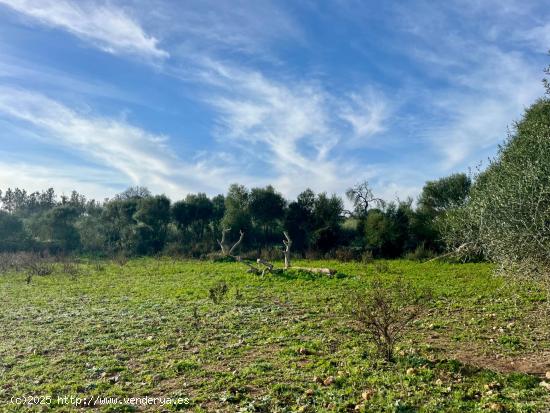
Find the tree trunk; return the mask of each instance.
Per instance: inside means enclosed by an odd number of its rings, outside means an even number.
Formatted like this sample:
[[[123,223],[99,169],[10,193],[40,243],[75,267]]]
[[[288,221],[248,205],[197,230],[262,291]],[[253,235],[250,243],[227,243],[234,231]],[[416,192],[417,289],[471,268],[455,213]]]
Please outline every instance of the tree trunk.
[[[287,240],[283,240],[283,243],[285,247],[284,251],[284,263],[285,261],[284,268],[286,269],[290,268],[291,264],[291,260],[290,253],[292,242],[287,232],[285,230],[283,233],[286,239]]]

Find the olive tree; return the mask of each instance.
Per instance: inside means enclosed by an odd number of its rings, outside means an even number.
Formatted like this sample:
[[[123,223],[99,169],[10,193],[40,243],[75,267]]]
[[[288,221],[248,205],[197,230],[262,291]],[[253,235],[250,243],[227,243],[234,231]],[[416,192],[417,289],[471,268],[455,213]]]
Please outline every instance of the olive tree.
[[[513,132],[500,148],[496,157],[491,160],[486,170],[478,174],[471,189],[468,202],[463,206],[447,212],[442,220],[443,234],[449,246],[468,254],[480,254],[497,263],[504,272],[548,278],[550,271],[550,99],[541,99],[526,111],[522,120],[516,124]]]

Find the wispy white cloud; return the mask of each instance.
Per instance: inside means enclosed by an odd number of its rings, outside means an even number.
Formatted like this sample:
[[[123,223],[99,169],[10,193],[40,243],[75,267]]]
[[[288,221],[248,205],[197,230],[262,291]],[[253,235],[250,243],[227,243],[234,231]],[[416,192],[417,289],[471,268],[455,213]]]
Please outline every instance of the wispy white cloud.
[[[228,169],[223,166],[210,163],[208,159],[201,159],[194,162],[184,162],[176,157],[168,147],[166,137],[149,133],[122,120],[79,113],[58,102],[38,93],[9,87],[0,87],[0,115],[36,129],[36,135],[40,136],[43,142],[55,147],[63,147],[73,153],[76,159],[81,158],[99,165],[97,170],[116,171],[119,182],[149,186],[156,191],[164,192],[179,197],[189,191],[209,188],[213,190],[227,185],[224,175],[230,176]],[[80,179],[85,181],[86,177],[81,175]]]
[[[377,193],[389,198],[417,194],[424,181],[467,166],[486,157],[506,135],[506,129],[540,93],[541,70],[517,44],[538,47],[548,39],[548,25],[544,21],[529,25],[533,11],[518,13],[522,1],[507,1],[497,8],[497,0],[485,2],[468,1],[468,6],[447,3],[437,7],[423,0],[397,8],[386,7],[369,21],[377,25],[384,19],[387,50],[372,52],[369,57],[377,67],[387,70],[376,85],[376,69],[345,78],[347,68],[322,58],[337,59],[338,53],[317,54],[319,39],[307,37],[316,31],[315,22],[309,27],[300,27],[298,8],[268,1],[248,2],[191,1],[179,4],[162,0],[134,0],[115,3],[60,0],[0,0],[31,20],[68,31],[103,50],[164,61],[161,73],[178,89],[189,99],[201,99],[213,109],[204,113],[204,119],[212,120],[214,140],[181,160],[170,148],[181,136],[169,140],[119,119],[95,115],[68,106],[60,92],[54,100],[41,94],[14,88],[0,90],[0,112],[47,139],[54,146],[62,145],[76,155],[95,161],[127,183],[142,184],[178,197],[189,191],[223,192],[235,180],[251,186],[273,183],[288,197],[308,187],[342,193],[346,187],[364,178],[371,180]],[[348,5],[334,14],[353,14],[346,22],[362,28],[346,26],[346,35],[337,27],[333,34],[338,42],[351,35],[355,44],[377,33],[364,31],[364,8],[374,8],[363,2],[344,2]],[[41,69],[29,67],[17,75],[17,65],[0,63],[0,75],[20,79],[35,77]],[[77,94],[102,93],[103,84],[89,85],[76,81],[70,86]],[[510,33],[510,22],[516,15],[523,20],[517,31]],[[52,72],[51,85],[59,82],[57,74]],[[108,91],[108,98],[116,98],[117,91]],[[490,18],[491,8],[499,18]],[[311,64],[301,62],[313,56]],[[319,16],[328,8],[319,7]]]
[[[239,0],[228,2],[213,0],[190,0],[183,3],[181,8],[174,7],[174,3],[161,0],[137,0],[138,9],[154,10],[154,16],[156,23],[156,30],[172,41],[171,53],[187,59],[191,55],[201,54],[216,55],[227,53],[233,56],[244,55],[257,59],[278,60],[272,50],[278,46],[285,47],[287,41],[292,41],[294,46],[306,43],[302,28],[288,10],[279,3],[268,0],[259,0],[255,1]]]
[[[295,195],[309,185],[316,190],[341,191],[369,172],[356,158],[343,156],[337,145],[362,145],[372,136],[384,130],[388,115],[387,103],[382,94],[365,87],[342,98],[328,92],[318,83],[285,79],[273,80],[258,70],[244,67],[240,64],[222,64],[212,58],[219,53],[243,54],[277,60],[270,50],[282,40],[304,45],[304,35],[290,14],[272,2],[266,1],[239,5],[201,2],[180,9],[177,17],[172,13],[173,3],[154,2],[156,32],[171,40],[171,55],[177,54],[179,65],[185,67],[187,80],[191,77],[207,89],[205,100],[215,109],[217,145],[213,145],[208,154],[201,154],[185,162],[175,157],[162,137],[150,134],[123,121],[83,114],[37,93],[13,89],[0,91],[0,111],[46,132],[51,142],[55,141],[120,172],[134,183],[149,185],[169,193],[180,193],[187,190],[223,191],[229,183],[237,181],[252,185],[276,184],[287,196]],[[47,25],[63,28],[106,50],[117,53],[137,53],[162,58],[166,52],[158,48],[157,41],[120,10],[107,3],[95,8],[86,2],[76,4],[65,1],[0,0],[14,9]],[[136,30],[127,30],[127,34],[140,32],[135,43],[140,46],[129,51],[125,49],[128,42],[115,43],[116,31],[132,24]],[[96,30],[99,19],[108,23]],[[165,67],[168,72],[176,70],[172,64]]]
[[[170,170],[170,160],[174,158],[165,143],[166,138],[162,136],[152,135],[138,128],[121,121],[96,117],[84,117],[60,103],[40,94],[10,87],[0,87],[0,112],[34,125],[49,133],[52,139],[56,139],[58,144],[64,144],[78,151],[83,151],[89,153],[96,159],[104,162],[122,172],[136,182],[142,174],[158,175],[167,175]]]
[[[387,127],[386,123],[388,122],[390,115],[389,105],[387,99],[380,93],[375,93],[371,88],[361,93],[353,92],[349,97],[349,103],[343,103],[340,117],[351,125],[355,134],[356,139],[353,141],[357,144],[363,143],[370,137],[385,131]]]
[[[343,155],[340,146],[357,145],[357,141],[384,130],[387,113],[385,100],[382,95],[368,91],[364,93],[350,93],[346,99],[333,95],[314,82],[282,81],[271,79],[256,71],[239,68],[211,60],[205,60],[201,79],[212,87],[205,100],[216,109],[218,140],[228,147],[234,147],[242,154],[241,163],[254,163],[260,161],[263,181],[275,184],[286,194],[295,195],[309,185],[315,190],[341,191],[367,174],[368,167],[363,166],[355,156]]]
[[[125,54],[136,55],[151,59],[163,59],[169,56],[168,52],[159,47],[158,39],[146,33],[142,26],[123,10],[109,3],[99,4],[86,1],[52,0],[0,0],[0,4],[7,6],[29,18],[48,26],[63,29],[105,51],[114,54]]]
[[[111,197],[121,191],[121,186],[113,184],[118,177],[107,171],[94,168],[74,167],[66,164],[61,168],[53,166],[47,159],[38,160],[34,158],[33,163],[18,161],[0,161],[0,189],[4,190],[9,187],[18,187],[31,192],[40,191],[53,187],[59,193],[69,194],[74,189],[89,197],[100,201],[107,197]],[[5,159],[10,159],[6,155]]]
[[[430,13],[431,6],[430,2],[421,2],[413,7],[406,7],[400,10],[399,20],[413,47],[404,48],[403,53],[414,61],[415,66],[424,69],[429,80],[436,79],[440,86],[426,89],[417,82],[413,94],[416,100],[422,102],[422,108],[417,115],[424,125],[422,133],[426,150],[434,154],[434,173],[441,174],[475,165],[495,151],[497,145],[506,138],[508,129],[521,115],[524,109],[543,93],[541,85],[542,69],[527,51],[511,47],[518,38],[518,32],[509,27],[524,27],[531,16],[516,12],[520,2],[506,1],[498,10],[498,18],[492,19],[495,3],[473,2],[470,7],[447,4]],[[457,21],[461,23],[455,31],[447,30]],[[486,25],[479,27],[478,21],[485,21]]]
[[[448,45],[453,56],[447,56],[450,61],[457,55],[468,55],[468,65],[464,67],[453,65],[455,70],[450,70],[444,78],[453,83],[453,88],[446,88],[432,92],[425,98],[436,117],[426,122],[426,138],[442,156],[437,162],[442,172],[474,165],[494,152],[496,145],[506,138],[508,129],[520,116],[524,109],[543,93],[540,83],[541,71],[523,55],[513,52],[506,52],[493,45],[479,45],[473,47],[454,42]],[[444,67],[435,67],[433,71],[444,70]],[[441,54],[442,59],[447,55]]]
[[[140,97],[133,91],[124,90],[118,86],[111,83],[95,79],[80,77],[68,72],[54,69],[50,67],[41,65],[31,61],[17,58],[0,52],[0,79],[4,82],[12,82],[23,84],[27,87],[31,85],[42,88],[51,88],[55,89],[58,95],[64,92],[71,95],[100,97],[128,103],[132,103],[147,106],[148,102]]]
[[[519,38],[524,40],[530,44],[537,52],[546,53],[550,51],[550,23],[545,23],[523,31],[519,31],[518,36]]]
[[[184,161],[171,150],[167,136],[150,133],[123,120],[74,111],[64,104],[39,93],[9,86],[0,86],[0,119],[14,124],[13,128],[22,128],[27,131],[27,139],[33,139],[53,149],[62,149],[71,155],[71,159],[64,156],[62,166],[46,159],[22,160],[12,163],[5,162],[0,165],[0,187],[13,186],[22,186],[37,170],[41,171],[41,179],[34,182],[46,187],[51,186],[65,190],[74,183],[83,182],[92,195],[97,196],[99,185],[105,185],[107,195],[111,194],[112,182],[120,190],[121,185],[142,185],[150,187],[154,192],[166,193],[177,200],[190,192],[206,192],[213,195],[225,191],[230,183],[238,181],[261,185],[267,182],[243,171],[238,158],[221,149],[205,153],[192,154]],[[80,162],[92,165],[85,168],[65,168],[67,164]],[[25,173],[20,173],[29,165],[36,165]],[[86,183],[94,176],[93,183]],[[75,184],[74,189],[83,187]],[[32,151],[29,156],[35,157]]]

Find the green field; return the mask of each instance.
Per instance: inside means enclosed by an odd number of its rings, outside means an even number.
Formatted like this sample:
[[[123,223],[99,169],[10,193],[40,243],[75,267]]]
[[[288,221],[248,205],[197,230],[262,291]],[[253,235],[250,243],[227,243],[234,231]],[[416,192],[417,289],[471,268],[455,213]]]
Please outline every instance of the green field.
[[[336,277],[291,274],[260,277],[247,274],[243,265],[236,263],[217,263],[163,259],[134,259],[123,265],[108,262],[79,264],[80,270],[76,276],[63,273],[61,264],[53,275],[36,277],[27,285],[24,274],[0,274],[0,411],[165,411],[178,410],[196,412],[330,412],[365,411],[409,412],[496,411],[543,412],[550,408],[550,391],[539,384],[550,368],[550,336],[544,294],[530,284],[511,285],[509,281],[494,276],[489,264],[418,263],[409,261],[363,264],[320,261],[295,264],[332,267],[340,271]],[[382,362],[351,320],[346,309],[353,292],[367,286],[376,275],[388,280],[401,275],[419,286],[428,286],[435,292],[428,313],[415,323],[399,349],[395,364]],[[182,397],[189,403],[176,405],[116,405],[76,406],[59,399],[68,396],[84,398],[109,397]],[[224,299],[215,305],[209,297],[209,288],[223,280],[230,287]],[[26,406],[9,402],[14,397],[42,397],[42,405]]]

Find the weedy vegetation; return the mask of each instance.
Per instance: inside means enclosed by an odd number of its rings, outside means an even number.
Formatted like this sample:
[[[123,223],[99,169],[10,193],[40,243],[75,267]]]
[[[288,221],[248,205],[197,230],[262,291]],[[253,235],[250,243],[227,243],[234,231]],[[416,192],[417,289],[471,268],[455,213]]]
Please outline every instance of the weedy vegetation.
[[[213,286],[209,289],[209,297],[214,304],[218,304],[222,302],[222,301],[225,297],[229,289],[229,288],[226,282],[222,281],[218,282]]]
[[[546,301],[543,288],[534,282],[517,283],[494,275],[492,264],[457,264],[400,260],[369,263],[294,260],[296,266],[334,268],[341,277],[290,270],[262,276],[247,274],[240,263],[146,258],[128,260],[123,267],[112,261],[79,260],[77,283],[61,262],[52,262],[53,273],[34,277],[29,285],[25,266],[4,266],[0,280],[0,338],[0,398],[2,411],[30,411],[30,407],[5,404],[11,397],[27,395],[97,397],[157,396],[189,398],[189,405],[136,407],[96,405],[85,409],[91,411],[284,412],[394,412],[398,411],[447,412],[476,411],[545,412],[550,406],[550,393],[545,386],[550,342],[549,325],[540,313]],[[49,406],[32,406],[32,411],[74,412],[85,408],[54,403]]]

